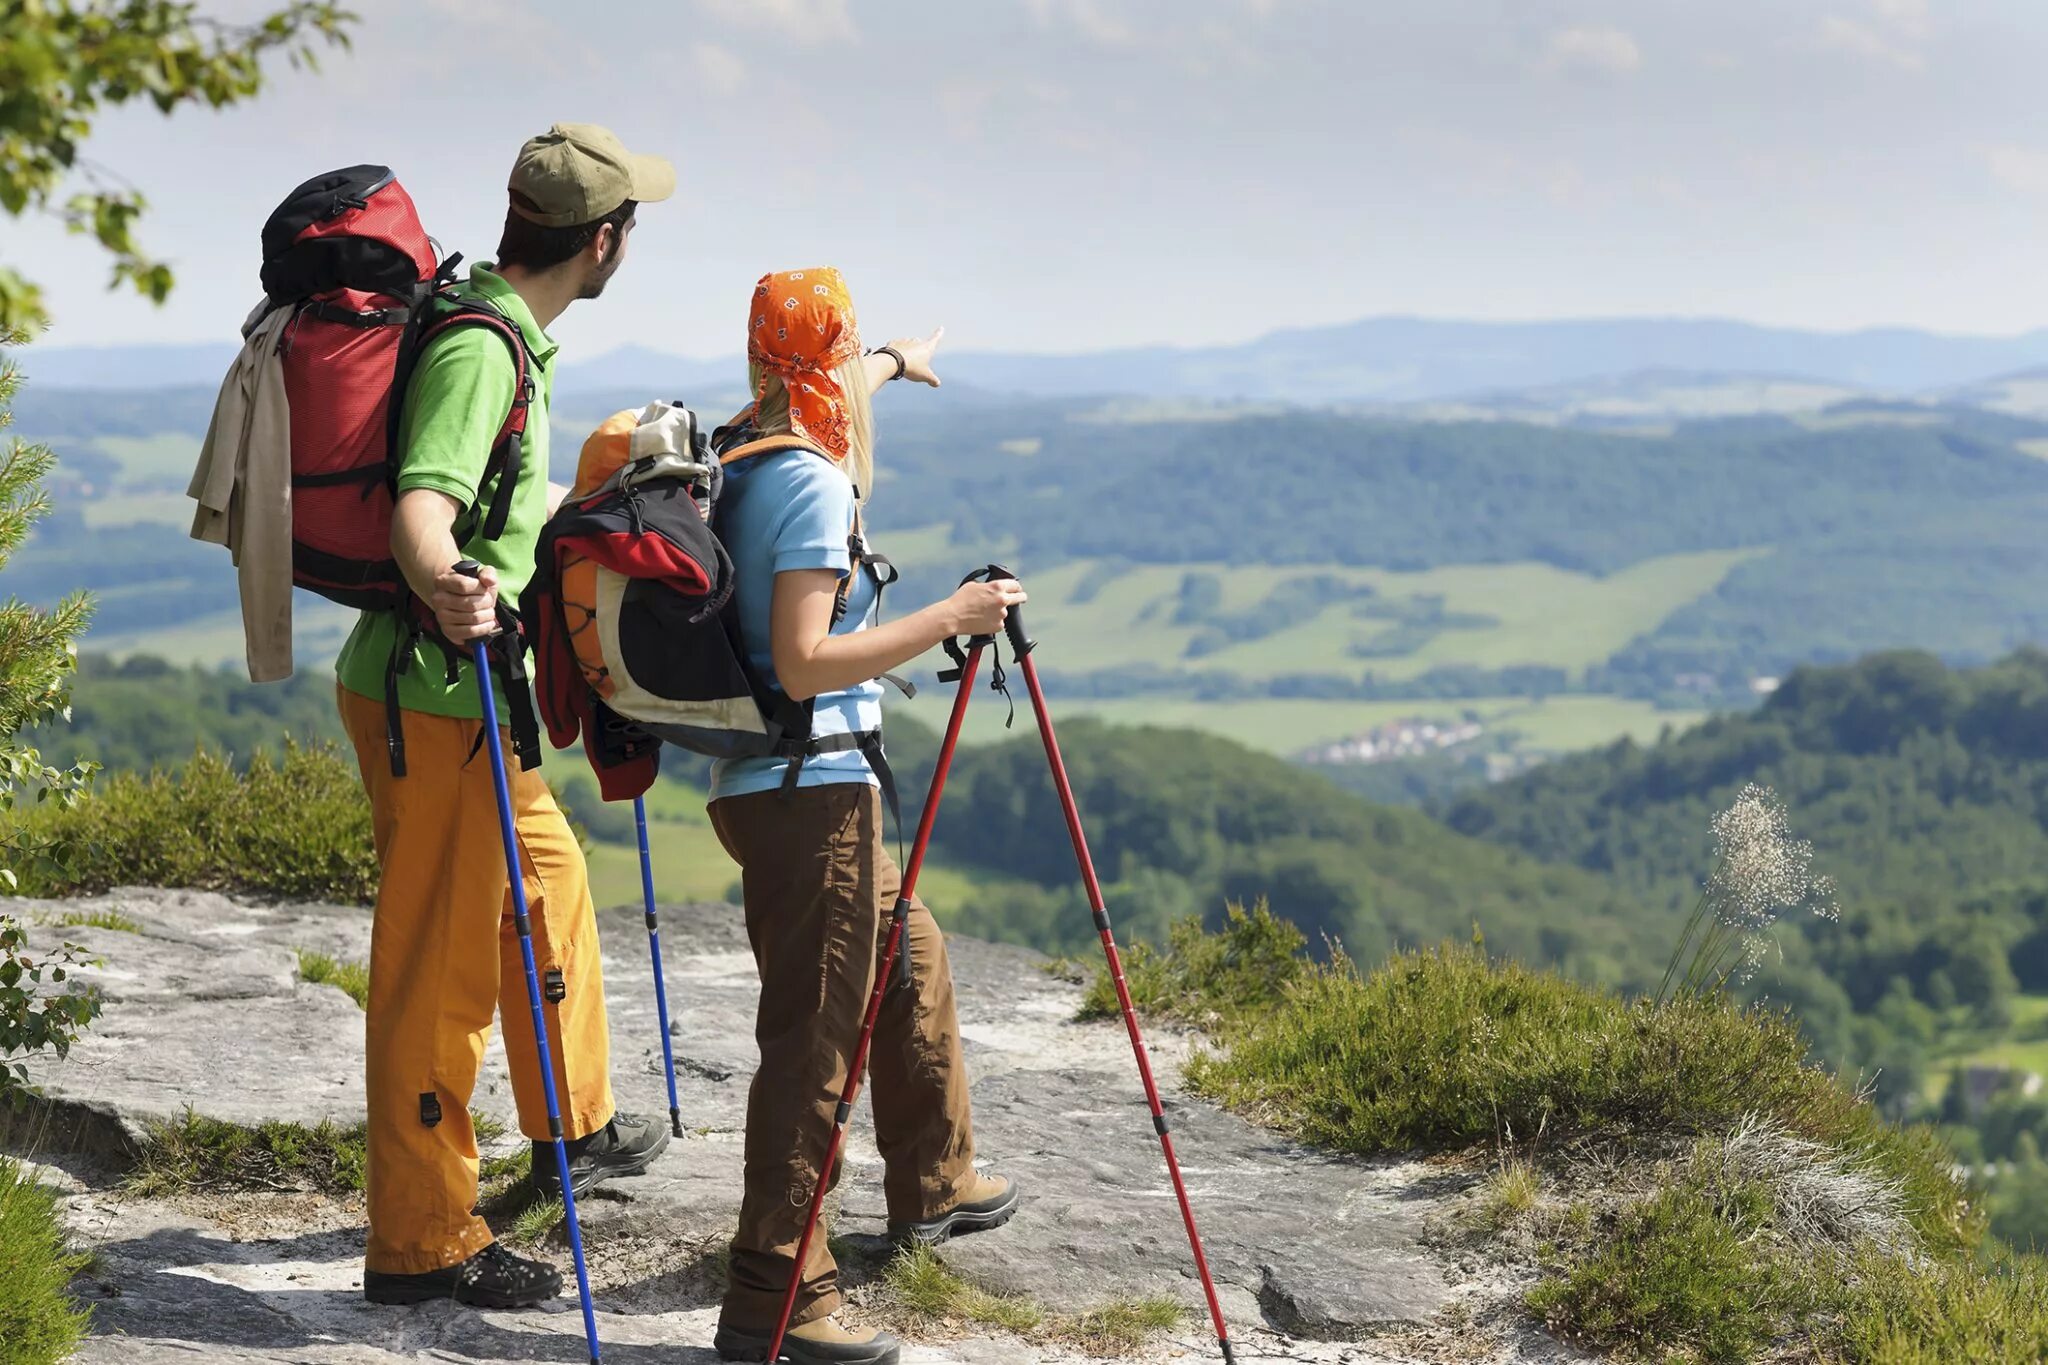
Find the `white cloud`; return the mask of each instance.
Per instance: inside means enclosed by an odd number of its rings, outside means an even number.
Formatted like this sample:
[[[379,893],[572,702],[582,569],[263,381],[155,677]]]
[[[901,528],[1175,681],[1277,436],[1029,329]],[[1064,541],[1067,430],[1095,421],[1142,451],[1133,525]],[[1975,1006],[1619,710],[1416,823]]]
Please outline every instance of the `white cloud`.
[[[1825,48],[1841,52],[1878,64],[1905,70],[1919,70],[1925,65],[1922,56],[1910,44],[1887,34],[1874,25],[1832,14],[1822,20],[1818,36],[1820,44]]]
[[[1583,26],[1559,30],[1549,36],[1542,64],[1546,70],[1571,74],[1611,76],[1627,75],[1639,69],[1643,60],[1640,46],[1630,34],[1618,28],[1603,26]]]
[[[714,96],[731,96],[745,87],[748,73],[746,63],[730,50],[713,43],[699,41],[692,44],[689,51],[690,60],[703,87]]]
[[[1029,8],[1033,17],[1043,27],[1068,27],[1086,40],[1099,46],[1120,48],[1136,46],[1139,36],[1138,31],[1101,0],[1029,0]]]
[[[700,0],[701,8],[715,19],[736,26],[771,30],[805,44],[833,40],[853,41],[858,37],[846,0]]]
[[[1821,47],[1855,56],[1866,61],[1902,70],[1919,71],[1926,65],[1919,46],[1929,37],[1931,26],[1928,0],[1867,0],[1872,18],[1860,19],[1837,14],[1822,18],[1818,36]]]
[[[2008,189],[2027,195],[2048,197],[2048,150],[2014,144],[2001,144],[1985,148],[1982,152],[1988,171],[1994,180]]]

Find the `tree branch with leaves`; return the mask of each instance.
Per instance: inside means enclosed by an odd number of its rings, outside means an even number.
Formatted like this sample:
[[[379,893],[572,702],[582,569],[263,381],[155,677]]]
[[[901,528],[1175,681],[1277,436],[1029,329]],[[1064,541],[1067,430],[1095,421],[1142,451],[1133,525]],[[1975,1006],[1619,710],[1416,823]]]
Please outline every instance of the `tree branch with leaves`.
[[[147,205],[143,195],[114,171],[84,158],[80,150],[103,111],[144,99],[168,116],[188,104],[220,109],[252,97],[264,87],[264,59],[282,54],[293,66],[316,67],[320,48],[348,46],[347,27],[356,17],[330,0],[298,0],[253,24],[227,24],[202,15],[195,4],[161,0],[0,0],[0,206],[11,218],[39,212],[61,217],[71,231],[92,237],[114,257],[110,287],[126,285],[159,304],[174,287],[172,269],[146,252],[136,232]],[[0,331],[34,332],[49,321],[37,284],[0,260]]]

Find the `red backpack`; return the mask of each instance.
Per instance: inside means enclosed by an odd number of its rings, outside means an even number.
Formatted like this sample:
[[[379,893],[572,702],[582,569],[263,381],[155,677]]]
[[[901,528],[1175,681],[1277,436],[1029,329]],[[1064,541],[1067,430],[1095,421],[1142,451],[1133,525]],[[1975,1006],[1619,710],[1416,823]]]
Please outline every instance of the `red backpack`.
[[[531,360],[518,325],[488,304],[460,297],[453,288],[459,254],[440,262],[410,196],[387,167],[360,165],[313,177],[291,192],[263,225],[261,279],[269,307],[295,310],[278,349],[289,408],[294,584],[349,607],[399,612],[407,621],[387,679],[388,738],[394,775],[405,775],[404,747],[396,698],[396,677],[419,637],[440,640],[431,615],[407,585],[390,549],[398,469],[394,460],[402,399],[426,342],[458,326],[482,326],[504,340],[515,366],[515,397],[496,438],[480,486],[498,476],[491,506],[473,508],[457,540],[502,535],[517,482],[533,381]],[[527,693],[516,614],[501,606],[506,628],[499,657],[506,670],[516,746],[526,767],[539,762],[538,728]],[[464,654],[441,640],[452,682]]]
[[[502,534],[517,478],[532,384],[527,350],[517,325],[493,307],[457,297],[451,287],[459,254],[440,264],[411,198],[388,168],[366,164],[314,177],[289,194],[264,224],[261,282],[271,306],[296,309],[280,353],[291,418],[294,584],[346,605],[368,610],[408,608],[411,595],[389,548],[397,469],[392,462],[402,396],[425,343],[455,326],[482,325],[502,337],[518,375],[514,401],[499,432],[484,479],[499,473],[498,494],[480,522],[486,539]]]

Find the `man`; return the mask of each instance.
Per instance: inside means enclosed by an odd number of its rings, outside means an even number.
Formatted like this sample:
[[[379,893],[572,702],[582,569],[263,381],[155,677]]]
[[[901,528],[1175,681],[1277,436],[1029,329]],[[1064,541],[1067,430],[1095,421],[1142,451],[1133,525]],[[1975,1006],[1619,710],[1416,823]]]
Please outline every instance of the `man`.
[[[527,1307],[560,1294],[563,1280],[550,1266],[506,1252],[477,1215],[478,1156],[469,1108],[494,1010],[501,1012],[521,1129],[534,1143],[534,1183],[558,1189],[489,763],[480,753],[482,706],[470,663],[451,672],[447,654],[387,613],[364,613],[337,659],[339,705],[371,800],[381,880],[373,930],[367,1044],[369,1234],[363,1292],[372,1303],[402,1304],[444,1298],[487,1307]],[[551,509],[548,406],[556,345],[545,330],[573,301],[597,298],[623,260],[638,203],[667,199],[676,181],[666,160],[632,154],[605,128],[564,123],[524,144],[509,179],[510,203],[496,265],[474,267],[461,292],[496,309],[518,328],[528,353],[531,396],[518,471],[503,534],[489,539],[477,529],[497,487],[487,462],[514,400],[516,362],[503,337],[484,326],[456,327],[428,344],[403,396],[392,551],[406,578],[459,652],[497,630],[496,601],[514,601],[532,572],[537,537]],[[547,983],[547,1021],[575,1189],[645,1170],[667,1143],[665,1127],[615,1111],[609,1080],[608,1032],[595,923],[581,850],[539,772],[514,772],[512,796],[537,964]],[[406,773],[395,777],[387,742],[386,688],[395,681]],[[466,558],[484,566],[474,579],[451,568]]]

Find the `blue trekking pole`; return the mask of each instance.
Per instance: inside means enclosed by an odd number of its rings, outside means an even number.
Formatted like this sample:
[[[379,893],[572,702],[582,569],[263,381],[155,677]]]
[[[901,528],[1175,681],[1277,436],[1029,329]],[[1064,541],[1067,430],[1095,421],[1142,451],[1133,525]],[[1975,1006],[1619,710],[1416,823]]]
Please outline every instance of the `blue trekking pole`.
[[[634,805],[643,887],[645,912],[658,1010],[673,1137],[683,1138],[680,1114],[662,956],[644,797],[635,797]]]
[[[592,1365],[600,1365],[600,1349],[577,1209],[555,1084],[540,987],[532,944],[528,904],[525,895],[509,783],[499,729],[489,659],[488,637],[473,642],[473,654],[481,703],[482,724],[491,763],[517,931],[522,950],[540,1072],[562,1194]],[[476,561],[464,560],[453,567],[456,573],[473,578],[482,571]]]

